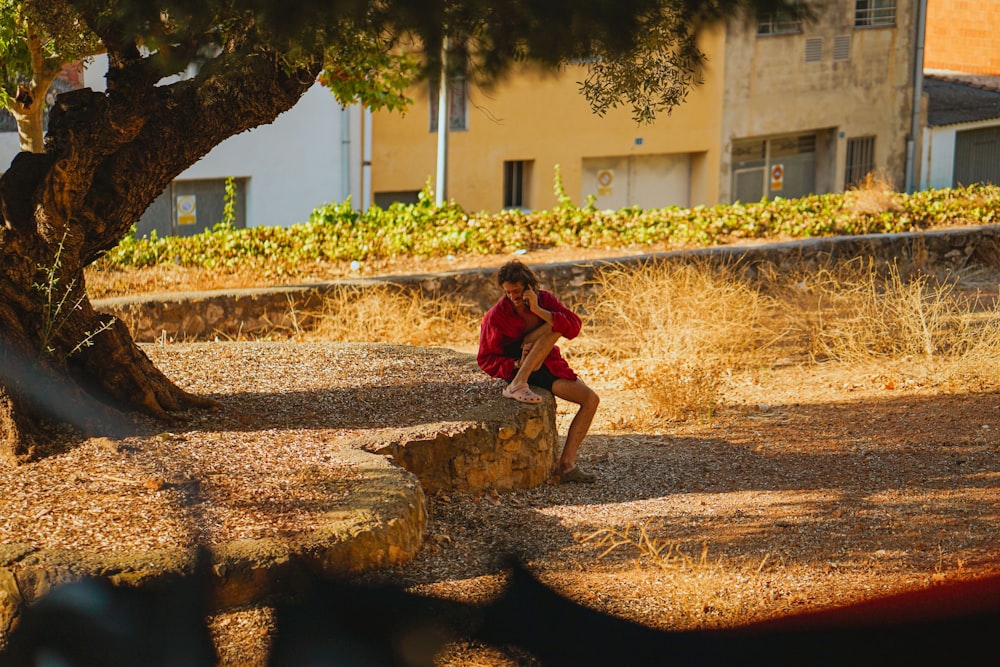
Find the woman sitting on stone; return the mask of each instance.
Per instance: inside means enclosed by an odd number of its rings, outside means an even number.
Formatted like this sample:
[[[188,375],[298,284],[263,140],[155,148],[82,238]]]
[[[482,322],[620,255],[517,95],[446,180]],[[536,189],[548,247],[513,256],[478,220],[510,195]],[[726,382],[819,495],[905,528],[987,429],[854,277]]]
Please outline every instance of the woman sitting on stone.
[[[579,408],[568,429],[563,450],[554,473],[560,482],[595,482],[597,477],[575,466],[576,454],[591,425],[600,400],[597,394],[582,381],[562,357],[556,343],[560,337],[573,339],[580,333],[581,319],[548,291],[538,289],[538,280],[529,267],[516,260],[503,265],[497,273],[497,282],[505,294],[486,314],[481,322],[478,364],[489,375],[509,381],[502,396],[524,403],[537,404],[543,399],[528,386],[545,388],[559,398],[577,404]]]

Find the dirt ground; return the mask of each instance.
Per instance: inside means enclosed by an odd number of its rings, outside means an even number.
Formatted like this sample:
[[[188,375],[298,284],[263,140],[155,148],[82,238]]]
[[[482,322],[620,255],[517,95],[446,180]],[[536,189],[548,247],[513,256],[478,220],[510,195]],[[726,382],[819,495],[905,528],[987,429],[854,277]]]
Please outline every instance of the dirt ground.
[[[762,371],[760,377],[729,387],[727,404],[712,420],[638,430],[621,427],[638,401],[628,392],[602,383],[598,369],[580,369],[602,396],[601,411],[581,453],[580,464],[599,475],[594,485],[552,485],[497,495],[438,494],[430,497],[430,522],[423,550],[407,565],[367,575],[363,582],[396,584],[411,592],[469,603],[487,603],[505,586],[504,556],[515,556],[548,586],[581,605],[662,630],[726,628],[1000,573],[1000,397],[991,393],[957,393],[920,384],[920,370],[902,363],[882,368],[789,366]],[[270,608],[258,607],[222,614],[212,619],[223,665],[265,664],[274,619]],[[537,665],[530,655],[459,641],[439,654],[436,665]],[[573,414],[560,403],[560,431]]]
[[[710,420],[659,424],[636,412],[641,401],[597,365],[577,368],[603,398],[598,417],[581,451],[580,464],[599,475],[594,485],[551,485],[499,495],[438,495],[430,497],[430,524],[424,549],[406,566],[370,574],[364,581],[398,584],[413,592],[468,602],[487,602],[504,586],[503,556],[516,555],[547,585],[582,605],[657,628],[671,630],[727,627],[1000,573],[1000,396],[989,389],[960,389],[931,381],[917,361],[907,359],[876,365],[776,365],[726,380],[723,406]],[[257,606],[212,618],[222,665],[264,664],[273,627],[271,609]],[[436,659],[439,665],[532,665],[532,657],[466,642],[449,645]],[[388,272],[437,270],[424,262],[386,268]],[[559,403],[560,432],[564,432],[573,413]],[[523,257],[529,262],[559,261],[558,253]],[[496,266],[506,258],[487,258],[481,262]]]

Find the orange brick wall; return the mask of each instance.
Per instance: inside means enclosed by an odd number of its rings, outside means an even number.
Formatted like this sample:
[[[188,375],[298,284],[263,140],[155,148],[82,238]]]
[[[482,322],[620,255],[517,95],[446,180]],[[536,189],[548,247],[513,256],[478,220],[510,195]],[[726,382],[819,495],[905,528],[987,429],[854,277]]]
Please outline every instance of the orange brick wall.
[[[973,74],[1000,75],[1000,0],[927,0],[927,14],[924,65],[926,69],[938,69],[964,72]]]

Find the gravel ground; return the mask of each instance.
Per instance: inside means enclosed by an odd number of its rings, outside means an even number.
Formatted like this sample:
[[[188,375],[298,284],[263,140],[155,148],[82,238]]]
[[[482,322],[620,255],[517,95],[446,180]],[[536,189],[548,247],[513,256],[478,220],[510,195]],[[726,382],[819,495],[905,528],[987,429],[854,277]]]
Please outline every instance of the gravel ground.
[[[600,475],[595,485],[550,485],[498,495],[442,494],[430,497],[430,524],[424,549],[407,565],[367,576],[365,583],[390,583],[424,595],[479,604],[492,600],[505,586],[504,556],[516,555],[548,586],[582,605],[661,629],[721,628],[1000,572],[997,559],[1000,548],[1000,405],[995,394],[956,393],[920,383],[920,369],[902,364],[882,369],[836,366],[775,368],[757,381],[745,380],[728,388],[729,404],[711,422],[658,425],[635,414],[642,402],[632,393],[603,380],[605,368],[579,368],[603,397],[600,414],[581,453],[581,463]],[[269,608],[257,607],[213,618],[222,665],[264,664],[273,617]],[[447,645],[437,658],[438,665],[533,665],[532,657],[465,641]],[[573,414],[560,402],[558,419],[562,433]]]
[[[999,572],[1000,403],[994,393],[955,393],[920,383],[919,370],[902,363],[886,369],[788,366],[728,386],[727,405],[711,421],[661,425],[643,417],[639,396],[612,383],[606,366],[576,364],[604,400],[581,454],[581,464],[599,474],[597,485],[546,485],[499,495],[430,495],[430,522],[423,550],[404,566],[367,575],[365,583],[390,583],[420,594],[479,604],[493,599],[505,586],[504,555],[516,555],[547,585],[580,604],[661,629],[724,627]],[[199,415],[186,427],[118,442],[95,440],[17,471],[0,471],[1,541],[87,549],[181,545],[309,529],[318,513],[349,499],[351,473],[329,445],[346,433],[441,419],[444,410],[459,410],[500,389],[477,370],[468,355],[447,350],[330,343],[210,343],[148,346],[152,359],[183,387],[219,398],[223,410]],[[274,628],[273,609],[262,606],[222,613],[210,619],[222,665],[265,665]],[[532,657],[458,641],[438,654],[438,665],[531,665]],[[316,495],[308,472],[318,466],[341,471],[341,492]],[[198,505],[179,502],[192,475],[204,479]],[[557,412],[561,433],[573,415],[561,401]],[[434,382],[431,392],[414,392],[413,385]]]

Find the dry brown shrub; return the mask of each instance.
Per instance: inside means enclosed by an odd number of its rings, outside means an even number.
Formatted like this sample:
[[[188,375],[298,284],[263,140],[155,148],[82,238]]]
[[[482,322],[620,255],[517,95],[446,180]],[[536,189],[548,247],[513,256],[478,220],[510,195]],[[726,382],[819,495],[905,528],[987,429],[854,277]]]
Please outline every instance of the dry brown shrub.
[[[651,262],[635,267],[617,267],[601,272],[595,280],[595,295],[587,305],[594,349],[613,359],[674,360],[709,358],[729,361],[751,355],[766,346],[770,337],[769,320],[770,301],[746,281],[741,279],[735,268],[686,263]]]
[[[691,419],[710,419],[721,404],[723,389],[722,369],[717,364],[695,358],[657,362],[631,367],[626,370],[625,389],[638,389],[652,410],[647,415],[655,420],[684,421]]]
[[[844,193],[844,205],[847,210],[855,214],[875,214],[890,211],[898,211],[902,209],[892,180],[885,172],[869,172],[861,183],[852,186]]]
[[[720,404],[725,375],[731,367],[755,363],[774,340],[770,301],[737,274],[736,268],[696,264],[676,264],[660,262],[629,268],[619,266],[602,272],[596,280],[595,296],[587,306],[590,334],[583,345],[583,353],[606,358],[611,376],[617,376],[626,388],[635,390],[646,403],[645,418],[657,421],[681,421],[693,418],[710,418]]]
[[[788,337],[802,342],[806,352],[815,360],[829,359],[851,363],[874,359],[887,359],[911,356],[964,358],[971,353],[991,355],[997,351],[999,321],[996,305],[982,311],[969,296],[958,289],[955,280],[941,280],[925,274],[914,274],[906,279],[894,265],[882,274],[871,261],[855,261],[801,276],[796,280],[786,282],[779,300],[783,302]]]
[[[947,357],[932,366],[934,373],[932,379],[944,383],[951,383],[963,388],[978,391],[995,390],[1000,379],[1000,309],[995,305],[983,312],[971,312],[960,315],[961,338]]]

